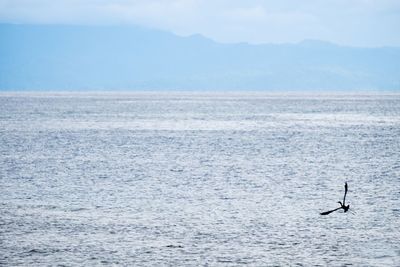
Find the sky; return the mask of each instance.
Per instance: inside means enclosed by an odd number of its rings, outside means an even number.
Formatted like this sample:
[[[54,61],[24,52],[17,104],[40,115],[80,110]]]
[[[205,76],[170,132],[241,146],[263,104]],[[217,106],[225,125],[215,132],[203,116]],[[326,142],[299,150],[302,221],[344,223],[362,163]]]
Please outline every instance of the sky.
[[[108,25],[137,25],[169,31],[184,36],[195,34],[200,34],[219,42],[230,43],[234,42],[263,43],[295,43],[310,39],[322,40],[344,45],[368,47],[391,46],[400,46],[400,0],[247,0],[0,0],[0,22],[7,23],[49,24]]]

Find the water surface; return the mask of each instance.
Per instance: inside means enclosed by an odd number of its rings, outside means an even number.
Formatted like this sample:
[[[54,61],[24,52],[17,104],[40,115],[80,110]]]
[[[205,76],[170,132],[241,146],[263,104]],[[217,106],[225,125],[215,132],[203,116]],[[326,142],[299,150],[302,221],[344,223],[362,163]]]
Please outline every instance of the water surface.
[[[345,95],[234,93],[41,93],[22,94],[3,93],[0,97],[0,265],[9,266],[81,265],[182,266],[235,266],[242,265],[265,266],[344,266],[400,266],[400,95],[364,94]],[[319,212],[336,208],[343,195],[345,180],[349,183],[348,201],[351,212],[345,213],[341,211],[320,217]]]

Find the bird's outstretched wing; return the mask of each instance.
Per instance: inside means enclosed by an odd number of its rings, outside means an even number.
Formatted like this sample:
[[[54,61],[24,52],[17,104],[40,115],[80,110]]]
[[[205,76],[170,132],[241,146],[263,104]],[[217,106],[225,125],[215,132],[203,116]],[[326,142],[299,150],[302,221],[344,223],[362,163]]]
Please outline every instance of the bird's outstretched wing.
[[[320,215],[327,215],[333,212],[342,208],[343,207],[338,207],[340,208],[337,208],[333,210],[328,211],[320,213]]]
[[[348,188],[347,182],[345,182],[345,191],[343,201],[343,206],[345,206],[345,199],[347,194]]]

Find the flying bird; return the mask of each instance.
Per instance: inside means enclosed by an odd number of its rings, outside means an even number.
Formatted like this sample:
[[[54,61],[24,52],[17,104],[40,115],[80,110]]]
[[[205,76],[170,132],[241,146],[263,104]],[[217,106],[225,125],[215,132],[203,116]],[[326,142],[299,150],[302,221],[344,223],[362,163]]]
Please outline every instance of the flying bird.
[[[345,184],[345,191],[343,199],[343,203],[340,201],[337,202],[340,204],[340,207],[337,208],[332,210],[320,213],[320,215],[327,215],[331,213],[340,209],[343,209],[345,213],[346,212],[349,210],[350,206],[350,205],[345,206],[345,201],[348,189],[348,186],[346,181]]]

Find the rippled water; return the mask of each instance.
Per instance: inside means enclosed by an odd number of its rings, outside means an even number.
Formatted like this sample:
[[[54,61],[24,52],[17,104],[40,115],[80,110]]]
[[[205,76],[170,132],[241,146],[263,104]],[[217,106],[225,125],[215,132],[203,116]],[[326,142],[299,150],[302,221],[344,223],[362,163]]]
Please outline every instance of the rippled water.
[[[49,94],[3,94],[0,99],[0,265],[11,266],[80,265],[183,266],[231,266],[244,265],[263,266],[312,265],[400,266],[400,95],[299,95],[216,93]],[[338,212],[320,217],[319,212],[336,208],[343,195],[345,180],[349,185],[348,201],[351,213]]]

